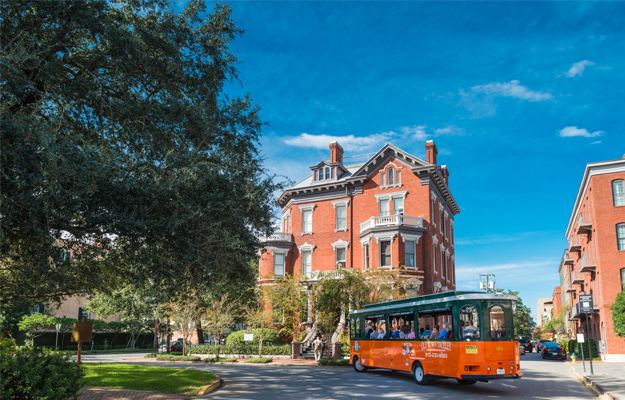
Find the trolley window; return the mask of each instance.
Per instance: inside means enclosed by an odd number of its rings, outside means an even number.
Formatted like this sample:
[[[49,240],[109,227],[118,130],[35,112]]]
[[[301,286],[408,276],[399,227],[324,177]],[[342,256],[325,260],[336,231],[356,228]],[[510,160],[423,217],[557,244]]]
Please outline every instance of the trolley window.
[[[506,338],[507,335],[505,319],[505,313],[503,307],[498,305],[490,307],[490,335],[492,339],[497,339]]]
[[[389,324],[391,328],[390,337],[392,339],[415,339],[416,337],[415,316],[414,312],[408,311],[407,312],[393,313],[389,313]]]
[[[442,307],[440,308],[418,310],[419,322],[419,336],[423,339],[453,339],[454,337],[452,322],[452,307]]]
[[[366,323],[365,334],[365,339],[384,339],[389,337],[387,333],[386,320],[385,314],[376,314],[374,315],[366,315],[365,318]]]
[[[461,308],[459,313],[460,333],[460,339],[480,339],[480,324],[479,313],[476,307],[472,305],[466,305]]]

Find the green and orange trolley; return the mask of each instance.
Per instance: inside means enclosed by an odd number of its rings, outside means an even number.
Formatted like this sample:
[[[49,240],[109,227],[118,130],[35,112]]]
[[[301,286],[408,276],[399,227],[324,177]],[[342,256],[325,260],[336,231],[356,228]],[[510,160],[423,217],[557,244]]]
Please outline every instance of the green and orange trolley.
[[[457,379],[460,384],[472,384],[497,379],[517,379],[523,376],[520,367],[519,345],[514,336],[514,322],[517,297],[508,295],[477,292],[446,292],[368,305],[364,309],[350,312],[349,317],[350,339],[350,361],[357,372],[364,372],[372,368],[382,368],[412,373],[417,384],[427,385],[432,379],[449,378]]]

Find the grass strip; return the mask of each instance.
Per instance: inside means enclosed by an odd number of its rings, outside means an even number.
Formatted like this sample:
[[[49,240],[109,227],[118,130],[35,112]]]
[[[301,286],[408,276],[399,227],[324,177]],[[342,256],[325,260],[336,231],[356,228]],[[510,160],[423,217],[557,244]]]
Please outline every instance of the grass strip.
[[[274,360],[272,358],[268,358],[263,357],[259,358],[250,358],[244,361],[244,363],[270,363]]]
[[[105,387],[154,392],[179,394],[195,398],[201,388],[212,383],[215,379],[215,375],[209,372],[190,369],[183,369],[154,366],[104,363],[98,364],[92,363],[82,363],[81,368],[85,373],[84,381],[86,386]]]
[[[345,359],[321,359],[318,361],[318,365],[327,366],[348,366],[350,365],[349,360]]]

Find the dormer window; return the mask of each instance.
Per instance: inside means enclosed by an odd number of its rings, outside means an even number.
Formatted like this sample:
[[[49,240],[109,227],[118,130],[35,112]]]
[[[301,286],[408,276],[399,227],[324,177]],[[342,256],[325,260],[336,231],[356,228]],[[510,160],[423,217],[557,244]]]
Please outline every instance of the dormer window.
[[[327,167],[325,169],[325,180],[330,179],[330,169],[331,168]]]
[[[387,188],[399,187],[402,186],[401,181],[401,171],[402,167],[398,167],[393,163],[389,163],[386,168],[380,170],[380,179],[381,183],[380,186],[382,189]]]

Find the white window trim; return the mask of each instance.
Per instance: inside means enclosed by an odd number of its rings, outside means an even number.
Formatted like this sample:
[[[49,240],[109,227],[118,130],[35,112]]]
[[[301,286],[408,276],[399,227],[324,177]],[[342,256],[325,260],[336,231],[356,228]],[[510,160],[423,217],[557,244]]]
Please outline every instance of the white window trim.
[[[361,245],[363,246],[363,270],[370,270],[371,266],[370,264],[371,260],[370,253],[370,240],[366,240],[368,241],[361,241]],[[366,263],[367,257],[369,260],[369,265],[367,265],[367,261]]]
[[[305,242],[303,245],[297,246],[301,253],[301,251],[309,251],[313,252],[316,247],[315,245],[311,244],[309,244]]]
[[[404,185],[400,182],[401,183],[395,183],[392,185],[388,185],[388,170],[391,166],[395,169],[393,170],[395,171],[403,169],[403,167],[398,167],[395,163],[391,162],[390,162],[383,168],[377,172],[384,173],[386,177],[384,185],[381,181],[380,189],[385,189],[390,188],[401,187]],[[396,175],[393,178],[395,182],[396,179]]]
[[[344,206],[346,211],[345,222],[345,228],[340,229],[336,228],[336,221],[337,223],[336,212],[335,215],[335,227],[334,231],[336,232],[340,232],[340,231],[344,232],[348,231],[347,224],[347,211],[349,204],[349,199],[347,200],[336,201],[332,202],[334,210],[336,210],[338,206],[339,207]]]
[[[332,245],[334,251],[336,251],[337,248],[343,248],[348,249],[349,247],[350,242],[340,239],[336,242],[330,244]]]
[[[419,240],[422,236],[422,234],[415,234],[417,235],[410,234],[400,233],[400,237],[401,236],[404,243],[407,241],[414,241],[416,246],[417,243],[418,245]]]
[[[385,200],[390,200],[394,198],[401,198],[405,200],[406,196],[409,192],[407,191],[403,191],[399,192],[395,192],[383,194],[374,195],[375,198],[379,205],[380,200],[384,199]]]
[[[392,245],[393,241],[394,243],[394,239],[397,234],[395,233],[374,233],[373,237],[376,239],[376,244],[379,244],[380,241],[385,240],[390,240]]]
[[[413,235],[404,235],[403,233],[401,234],[404,244],[411,243],[415,244],[414,245],[413,252],[414,260],[414,267],[410,267],[405,264],[407,263],[404,263],[404,265],[405,269],[410,270],[418,270],[417,264],[416,261],[416,255],[417,245],[419,240],[421,236]],[[406,251],[404,247],[404,256],[406,253]]]
[[[435,275],[438,275],[438,272],[436,268],[436,243],[433,243],[433,260],[432,258],[433,263],[432,267]],[[435,236],[434,239],[436,239]]]
[[[303,217],[305,211],[310,211],[311,213],[311,231],[309,232],[300,232],[301,237],[302,236],[307,235],[312,235],[313,233],[313,229],[312,227],[314,218],[314,209],[316,208],[316,204],[309,204],[311,205],[298,206]],[[304,226],[304,222],[302,217],[302,223],[301,230],[303,230]]]
[[[300,249],[301,259],[301,265],[302,275],[308,277],[312,276],[313,268],[312,258],[313,250],[315,246],[313,245],[307,245],[312,248],[306,249],[304,250]],[[304,258],[303,256],[305,252],[310,254],[310,269],[309,274],[305,274],[304,271]]]
[[[383,236],[379,238],[377,236],[376,239],[378,244],[382,241],[389,241],[390,243],[389,247],[390,253],[391,265],[382,265],[382,256],[381,247],[379,250],[379,261],[378,259],[379,268],[384,270],[388,269],[392,269],[392,246],[394,239],[395,235],[394,233],[390,239],[388,235],[387,236]]]
[[[279,277],[285,276],[286,272],[286,259],[289,249],[284,249],[280,248],[268,247],[271,252],[272,256],[274,259],[272,264],[272,269],[275,275],[275,255],[283,255],[284,257],[283,270],[283,274],[281,275],[276,274],[276,276],[281,276]]]

